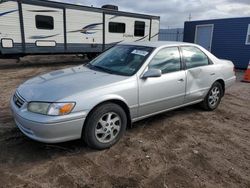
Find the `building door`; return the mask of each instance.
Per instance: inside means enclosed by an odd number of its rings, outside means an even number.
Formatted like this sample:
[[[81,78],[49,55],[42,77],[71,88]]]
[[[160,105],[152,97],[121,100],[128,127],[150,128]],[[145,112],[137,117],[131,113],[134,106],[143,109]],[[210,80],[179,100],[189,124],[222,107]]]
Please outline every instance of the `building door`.
[[[195,39],[195,43],[200,45],[209,51],[211,51],[212,44],[213,32],[213,27],[215,26],[211,25],[197,25],[196,28]]]

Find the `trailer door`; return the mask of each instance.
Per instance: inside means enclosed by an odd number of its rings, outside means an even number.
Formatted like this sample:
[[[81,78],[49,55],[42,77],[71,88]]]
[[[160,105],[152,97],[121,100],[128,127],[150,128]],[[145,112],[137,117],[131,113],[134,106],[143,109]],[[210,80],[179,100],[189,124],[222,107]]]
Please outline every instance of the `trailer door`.
[[[158,41],[159,35],[160,20],[156,19],[152,19],[151,34],[151,41]]]
[[[53,53],[64,52],[64,30],[63,13],[63,9],[58,8],[54,8],[34,5],[22,4],[23,12],[24,31],[25,39],[25,49],[26,53]]]

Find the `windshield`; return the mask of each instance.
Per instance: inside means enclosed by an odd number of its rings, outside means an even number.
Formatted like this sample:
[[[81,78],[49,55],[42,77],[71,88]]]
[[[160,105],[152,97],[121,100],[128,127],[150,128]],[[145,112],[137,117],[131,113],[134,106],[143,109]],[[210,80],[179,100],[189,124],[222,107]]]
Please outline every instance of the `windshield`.
[[[127,45],[118,45],[114,47],[105,52],[92,61],[87,65],[90,69],[93,69],[114,74],[122,75],[127,76],[131,76],[136,73],[150,54],[154,48],[150,47],[139,46]]]

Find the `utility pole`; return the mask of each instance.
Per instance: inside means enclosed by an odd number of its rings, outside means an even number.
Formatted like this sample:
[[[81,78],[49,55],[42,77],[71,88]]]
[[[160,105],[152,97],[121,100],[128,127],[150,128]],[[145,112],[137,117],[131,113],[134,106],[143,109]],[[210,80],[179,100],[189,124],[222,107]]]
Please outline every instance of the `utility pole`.
[[[188,18],[189,20],[190,22],[192,18],[192,14],[190,13]]]

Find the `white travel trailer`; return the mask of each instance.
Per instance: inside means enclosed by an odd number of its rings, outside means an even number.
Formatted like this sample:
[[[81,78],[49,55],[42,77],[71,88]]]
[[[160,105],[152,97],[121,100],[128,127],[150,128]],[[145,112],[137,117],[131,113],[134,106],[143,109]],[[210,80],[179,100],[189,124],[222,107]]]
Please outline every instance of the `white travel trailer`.
[[[116,44],[123,41],[157,41],[158,39],[160,17],[155,16],[118,11],[118,7],[114,6],[105,6],[98,8],[69,4],[49,1],[45,0],[0,0],[0,41],[1,39],[0,52],[1,56],[12,55],[40,54],[77,53],[86,54],[90,56],[95,55]]]

